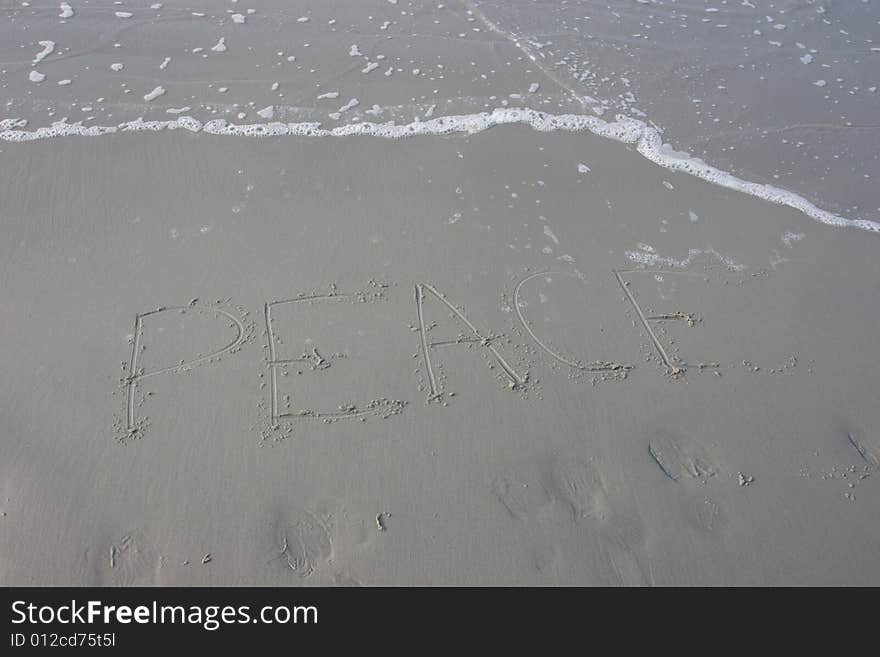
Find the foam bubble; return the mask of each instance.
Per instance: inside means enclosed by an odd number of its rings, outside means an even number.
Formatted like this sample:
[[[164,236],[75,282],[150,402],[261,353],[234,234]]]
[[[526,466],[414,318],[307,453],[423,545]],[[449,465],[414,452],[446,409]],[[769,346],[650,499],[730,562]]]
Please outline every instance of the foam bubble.
[[[342,114],[347,111],[359,105],[359,100],[356,98],[354,98],[349,100],[346,104],[341,107],[335,112],[328,114],[329,117],[335,120],[339,120]]]
[[[165,94],[166,90],[161,86],[157,86],[143,97],[145,101],[149,102]]]
[[[17,128],[22,128],[26,127],[28,123],[26,119],[4,119],[0,121],[0,131],[11,130]]]
[[[732,258],[725,256],[709,245],[705,249],[695,248],[689,248],[687,258],[679,259],[658,254],[652,246],[642,243],[638,243],[639,251],[625,251],[626,257],[636,263],[648,266],[657,266],[686,269],[697,259],[709,257],[722,263],[733,271],[744,271],[747,267],[739,263]]]
[[[56,45],[54,41],[48,40],[42,40],[37,43],[42,47],[41,51],[37,53],[33,61],[33,64],[36,64],[40,62],[54,51]]]

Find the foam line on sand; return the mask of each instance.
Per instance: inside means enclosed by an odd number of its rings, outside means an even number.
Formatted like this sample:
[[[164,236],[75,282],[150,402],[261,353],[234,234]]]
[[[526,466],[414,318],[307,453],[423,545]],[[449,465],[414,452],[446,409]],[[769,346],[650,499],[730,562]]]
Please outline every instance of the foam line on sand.
[[[500,108],[492,111],[463,115],[453,115],[405,124],[361,122],[323,129],[320,123],[303,122],[295,123],[273,122],[236,125],[223,120],[200,121],[190,116],[182,116],[172,120],[150,121],[139,119],[114,126],[85,126],[63,120],[31,130],[24,129],[20,120],[12,119],[0,120],[0,139],[11,142],[23,142],[67,136],[99,136],[124,132],[160,132],[165,130],[184,129],[194,133],[228,136],[263,137],[280,136],[327,137],[367,136],[391,139],[459,133],[474,134],[499,125],[524,124],[539,132],[586,132],[623,143],[635,145],[639,153],[652,162],[667,169],[686,173],[716,185],[737,191],[777,204],[793,208],[821,223],[833,226],[857,228],[872,232],[880,232],[880,223],[861,218],[849,219],[822,209],[798,194],[770,185],[746,181],[686,153],[676,151],[663,142],[660,131],[640,120],[620,115],[610,122],[591,115],[568,114],[554,115],[526,108]]]

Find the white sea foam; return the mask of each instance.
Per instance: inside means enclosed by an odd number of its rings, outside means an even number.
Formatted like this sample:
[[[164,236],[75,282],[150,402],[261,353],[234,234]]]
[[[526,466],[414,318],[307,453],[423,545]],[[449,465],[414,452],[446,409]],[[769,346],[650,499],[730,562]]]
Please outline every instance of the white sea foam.
[[[42,47],[42,50],[36,54],[32,64],[36,64],[40,62],[54,51],[56,45],[54,41],[48,40],[42,40],[37,43]]]
[[[407,124],[361,122],[342,125],[330,129],[322,128],[320,123],[290,123],[276,122],[240,125],[232,124],[220,119],[203,123],[189,116],[166,121],[134,121],[113,126],[84,126],[79,123],[68,123],[64,120],[32,130],[11,128],[0,130],[0,139],[11,142],[24,142],[66,136],[96,136],[136,130],[155,132],[183,128],[195,133],[202,132],[214,135],[239,136],[294,136],[327,137],[368,136],[389,139],[399,139],[420,136],[436,136],[457,133],[474,134],[501,125],[524,124],[539,132],[563,131],[577,133],[585,132],[635,146],[638,153],[650,161],[669,170],[685,173],[716,185],[797,210],[819,222],[834,226],[859,228],[870,232],[880,232],[880,223],[865,219],[849,219],[822,209],[798,194],[770,185],[746,181],[685,153],[676,151],[662,141],[660,131],[640,120],[618,115],[615,121],[606,121],[595,116],[570,114],[554,115],[526,108],[500,108],[490,112],[439,117]]]
[[[329,117],[334,120],[339,120],[342,114],[355,107],[359,104],[359,100],[355,98],[349,100],[346,104],[341,107],[335,112],[328,114]]]
[[[658,254],[652,246],[639,242],[637,251],[626,251],[625,254],[631,261],[648,266],[659,266],[684,269],[697,259],[709,257],[722,263],[733,271],[744,271],[747,267],[720,253],[709,245],[706,249],[694,248],[689,248],[687,258],[679,259]]]
[[[782,238],[782,242],[788,247],[792,247],[793,244],[803,239],[806,236],[802,233],[796,233],[789,231],[784,234]]]
[[[74,16],[74,11],[70,4],[66,2],[60,2],[60,11],[59,18],[65,19],[70,18]]]
[[[158,86],[148,93],[144,95],[144,100],[149,102],[165,94],[166,90],[160,86]]]

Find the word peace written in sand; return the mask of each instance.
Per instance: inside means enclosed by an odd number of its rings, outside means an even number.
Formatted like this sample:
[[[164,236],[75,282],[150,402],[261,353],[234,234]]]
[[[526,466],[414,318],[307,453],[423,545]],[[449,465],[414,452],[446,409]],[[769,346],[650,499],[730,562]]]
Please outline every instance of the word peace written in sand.
[[[347,293],[332,286],[328,292],[307,294],[264,303],[261,313],[267,371],[260,375],[270,430],[283,430],[284,423],[309,419],[330,422],[345,419],[387,418],[400,413],[409,401],[387,397],[338,404],[332,408],[295,406],[287,389],[297,389],[296,398],[333,399],[334,385],[349,388],[352,381],[377,381],[393,366],[406,367],[399,344],[401,317],[382,302],[396,301],[413,318],[407,329],[417,335],[417,351],[408,357],[418,359],[418,389],[426,394],[426,402],[446,405],[455,392],[448,392],[446,371],[440,353],[463,346],[472,355],[479,354],[497,379],[509,390],[526,394],[534,382],[529,359],[516,354],[509,337],[481,329],[465,311],[434,286],[423,282],[415,283],[408,301],[388,284],[372,281],[363,290]],[[223,356],[239,352],[253,337],[254,326],[246,320],[250,313],[241,307],[238,312],[194,299],[188,304],[158,308],[135,315],[131,356],[123,382],[126,401],[125,419],[118,424],[123,439],[143,433],[148,418],[138,417],[137,408],[144,405],[147,397],[138,394],[145,381],[161,375],[187,372],[199,364],[217,364]],[[673,323],[691,327],[701,322],[696,314],[681,311],[659,312],[640,302],[634,283],[649,274],[659,281],[669,277],[702,279],[686,272],[637,270],[613,270],[607,282],[616,288],[632,324],[627,333],[647,338],[648,360],[659,364],[669,378],[682,378],[689,369],[718,371],[719,362],[688,363],[679,353],[663,327]],[[518,279],[512,291],[512,315],[529,353],[540,354],[557,370],[567,371],[570,378],[591,377],[591,382],[626,379],[634,365],[595,357],[588,362],[568,354],[547,338],[527,314],[526,290],[533,281],[575,276],[567,273],[537,272]],[[159,345],[171,332],[159,320],[177,315],[200,316],[205,332],[216,337],[216,346],[204,352],[195,349],[172,363],[144,366],[142,353],[151,334]],[[447,318],[460,330],[444,339],[435,336],[438,321]],[[322,378],[331,369],[342,372],[343,380]],[[299,343],[305,348],[291,351],[287,342]],[[304,337],[318,327],[319,338]],[[169,351],[191,348],[177,343]],[[779,371],[796,364],[793,357]]]

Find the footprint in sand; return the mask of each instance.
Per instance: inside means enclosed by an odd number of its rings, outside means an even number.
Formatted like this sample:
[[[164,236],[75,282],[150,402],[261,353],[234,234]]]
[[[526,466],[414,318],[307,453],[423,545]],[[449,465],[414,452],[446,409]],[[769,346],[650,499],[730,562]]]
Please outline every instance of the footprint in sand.
[[[650,586],[654,584],[647,558],[639,554],[642,551],[619,536],[605,537],[600,546],[609,566],[613,579],[613,583],[619,586],[633,587]]]
[[[650,585],[653,581],[646,546],[647,539],[644,526],[637,511],[621,497],[612,499],[606,480],[596,463],[579,460],[561,460],[553,465],[550,485],[559,500],[565,503],[571,511],[575,524],[587,519],[590,524],[605,564],[603,570],[611,575],[611,583],[626,586],[639,586]]]
[[[277,560],[302,577],[307,577],[331,558],[333,546],[330,532],[327,522],[316,514],[306,511],[301,511],[289,519],[278,522],[277,540],[280,552]]]
[[[101,552],[101,559],[98,566],[98,579],[103,586],[150,586],[158,584],[159,574],[163,563],[161,555],[140,530],[128,533]]]
[[[544,488],[539,483],[529,483],[518,475],[511,473],[504,473],[499,475],[493,480],[491,487],[493,492],[511,516],[515,519],[524,522],[539,516],[541,510],[551,503]]]
[[[575,518],[595,518],[601,520],[607,519],[609,512],[609,508],[607,495],[600,472],[591,463],[576,461],[564,461],[557,464],[554,469],[552,478],[554,489],[562,500],[571,508]]]
[[[512,518],[537,530],[538,534],[527,533],[530,556],[536,570],[545,577],[562,581],[568,577],[584,575],[582,559],[587,555],[599,555],[592,581],[629,586],[649,585],[653,582],[647,555],[645,530],[639,516],[622,501],[613,502],[601,470],[591,460],[542,458],[541,475],[535,478],[508,472],[498,475],[491,483],[492,491]],[[577,535],[575,553],[563,548],[573,537]]]
[[[625,514],[619,508],[617,513],[609,512],[607,520],[601,524],[599,548],[604,558],[611,575],[611,583],[618,586],[652,586],[654,582],[648,550],[646,529],[639,515],[634,509]]]
[[[667,477],[679,484],[694,482],[705,484],[718,473],[718,467],[707,449],[697,442],[689,438],[660,431],[651,439],[648,446],[649,453],[655,463]],[[727,516],[722,507],[708,496],[702,495],[692,495],[686,505],[688,519],[696,527],[711,532],[719,529],[727,524]]]
[[[672,480],[678,482],[684,477],[705,481],[717,474],[717,469],[706,449],[698,443],[686,438],[665,433],[659,433],[650,440],[649,449],[651,456],[664,473]]]

